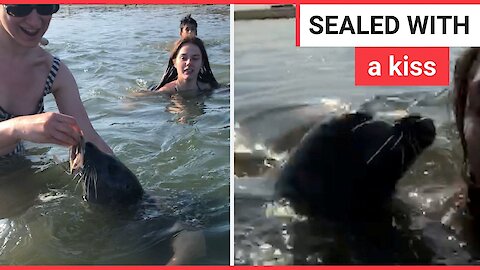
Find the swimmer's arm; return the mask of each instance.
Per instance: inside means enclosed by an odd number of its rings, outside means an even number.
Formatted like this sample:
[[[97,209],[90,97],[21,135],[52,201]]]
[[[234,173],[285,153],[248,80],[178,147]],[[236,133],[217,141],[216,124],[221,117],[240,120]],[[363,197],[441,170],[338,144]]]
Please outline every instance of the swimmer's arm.
[[[87,141],[94,143],[99,149],[106,153],[113,154],[112,150],[94,129],[88,116],[84,106],[81,100],[77,84],[72,74],[63,62],[61,65],[53,86],[53,92],[58,108],[61,113],[69,115],[75,118]]]
[[[4,121],[0,122],[0,156],[5,155],[11,152],[12,152],[19,140],[18,136],[15,136],[14,127],[14,119]]]
[[[175,94],[176,90],[175,89],[176,81],[172,81],[163,86],[159,89],[153,92],[165,94],[171,94],[169,95]]]
[[[22,140],[25,140],[38,143],[51,143],[66,146],[76,145],[80,140],[80,130],[74,118],[70,116],[62,114],[50,112],[45,113],[30,115],[16,117],[5,121],[0,122],[0,155],[4,155],[10,153],[14,149],[16,144]]]
[[[209,83],[205,83],[201,82],[200,83],[201,90],[208,91],[213,90],[213,86]]]
[[[205,237],[202,230],[194,231],[183,230],[177,234],[173,240],[172,246],[173,246],[174,255],[166,265],[178,265],[191,264],[195,260],[205,256],[206,254],[206,250]]]

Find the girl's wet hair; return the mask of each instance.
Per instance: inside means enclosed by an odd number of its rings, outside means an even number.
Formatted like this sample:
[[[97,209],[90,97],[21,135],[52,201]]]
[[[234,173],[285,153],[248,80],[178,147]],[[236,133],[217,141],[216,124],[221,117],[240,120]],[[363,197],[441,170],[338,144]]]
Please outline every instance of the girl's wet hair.
[[[464,126],[465,112],[468,93],[469,85],[475,76],[480,62],[480,48],[470,48],[463,52],[463,53],[456,61],[454,73],[454,87],[453,85],[454,106],[455,120],[464,153],[464,161],[466,164],[467,158],[467,148],[464,130]]]
[[[475,226],[480,226],[480,186],[478,180],[480,176],[473,175],[471,171],[469,171],[467,145],[464,130],[464,123],[468,94],[471,88],[470,85],[475,76],[480,65],[480,48],[469,48],[458,58],[455,65],[454,78],[454,89],[453,93],[454,97],[454,104],[455,120],[464,153],[464,167],[462,173],[467,185],[467,207],[471,216],[475,217],[474,222]]]
[[[198,81],[209,84],[213,88],[218,88],[219,84],[215,78],[211,69],[210,66],[207,53],[204,44],[202,40],[196,37],[186,37],[188,38],[181,39],[176,42],[169,59],[167,68],[159,84],[155,87],[150,88],[150,90],[155,91],[159,89],[168,83],[173,81],[177,79],[178,77],[177,71],[174,65],[174,59],[177,57],[178,53],[183,46],[190,43],[196,45],[200,49],[202,56],[202,66],[198,75]]]

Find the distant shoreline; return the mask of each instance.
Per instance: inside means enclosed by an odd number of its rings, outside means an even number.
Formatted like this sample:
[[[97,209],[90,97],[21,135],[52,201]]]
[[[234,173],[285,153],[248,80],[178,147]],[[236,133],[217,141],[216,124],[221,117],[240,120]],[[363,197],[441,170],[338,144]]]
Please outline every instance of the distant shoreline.
[[[235,10],[234,15],[234,20],[253,20],[272,19],[295,18],[296,12],[294,5],[274,5],[269,8],[263,9],[255,9]]]

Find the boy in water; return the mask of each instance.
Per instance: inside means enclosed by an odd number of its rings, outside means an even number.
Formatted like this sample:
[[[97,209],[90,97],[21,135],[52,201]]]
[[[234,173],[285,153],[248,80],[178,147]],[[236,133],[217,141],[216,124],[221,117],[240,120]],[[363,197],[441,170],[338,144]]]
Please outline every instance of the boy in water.
[[[189,14],[183,18],[180,22],[180,38],[183,39],[188,37],[193,38],[197,36],[197,24],[196,20],[191,17],[191,14]]]

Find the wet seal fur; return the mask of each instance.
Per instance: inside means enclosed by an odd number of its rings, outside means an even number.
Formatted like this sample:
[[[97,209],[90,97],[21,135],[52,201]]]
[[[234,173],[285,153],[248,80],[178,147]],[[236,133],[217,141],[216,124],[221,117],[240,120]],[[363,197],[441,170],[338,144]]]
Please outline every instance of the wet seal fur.
[[[75,153],[71,154],[71,170],[81,165],[75,163],[78,158],[83,165],[81,167],[81,179],[83,190],[83,197],[86,201],[97,204],[106,205],[130,205],[138,203],[144,195],[144,191],[136,176],[117,158],[100,151],[92,142],[83,142],[84,146],[80,145],[77,149],[73,149],[73,152],[83,152],[79,154]]]
[[[432,144],[436,135],[435,127],[432,120],[418,116],[409,116],[396,120],[393,125],[383,121],[373,120],[371,115],[359,112],[342,115],[315,125],[305,136],[298,147],[288,160],[275,187],[275,199],[287,198],[298,213],[310,216],[320,216],[335,220],[354,221],[379,216],[382,212],[389,211],[389,207],[397,182],[422,151]]]
[[[136,176],[117,158],[107,154],[98,149],[92,142],[85,142],[82,137],[82,142],[78,145],[70,148],[70,172],[79,171],[81,175],[80,181],[82,182],[83,192],[83,198],[90,203],[109,206],[122,209],[122,211],[128,207],[135,206],[139,206],[141,201],[149,199]],[[165,232],[159,232],[162,239],[168,235],[171,239],[171,250],[173,255],[166,265],[188,264],[197,259],[206,256],[206,250],[205,238],[202,231],[189,228],[183,224],[171,218],[166,217],[162,217],[162,222],[166,221],[169,225],[165,228]]]

